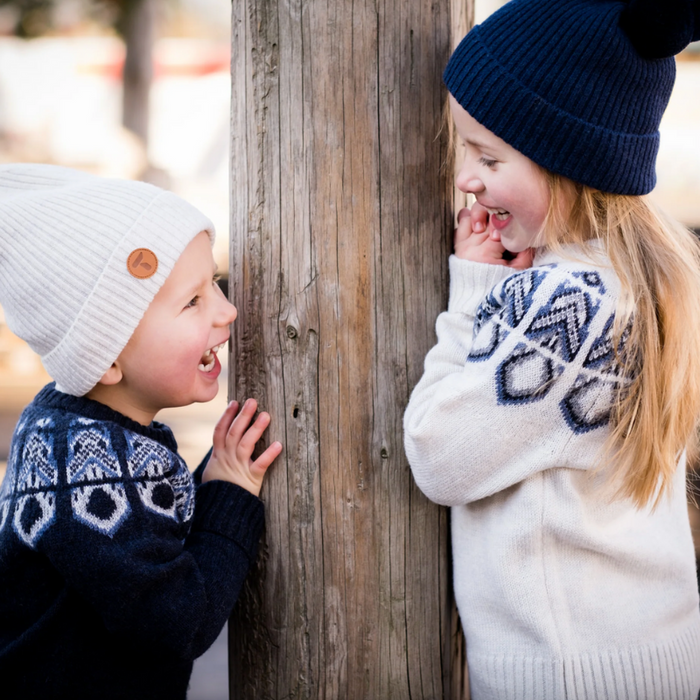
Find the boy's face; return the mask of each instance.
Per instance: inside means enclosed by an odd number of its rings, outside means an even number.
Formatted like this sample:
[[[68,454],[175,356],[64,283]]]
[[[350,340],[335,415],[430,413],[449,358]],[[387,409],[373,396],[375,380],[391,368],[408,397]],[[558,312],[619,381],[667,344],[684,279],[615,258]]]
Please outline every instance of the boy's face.
[[[136,330],[111,369],[118,381],[105,381],[110,372],[89,396],[144,424],[148,424],[160,409],[209,401],[216,396],[221,367],[215,353],[230,337],[229,325],[236,318],[237,310],[225,297],[214,280],[216,270],[207,233],[202,231],[186,247],[163,285],[152,301]]]
[[[456,185],[463,192],[473,194],[478,202],[489,211],[488,231],[494,240],[499,240],[504,248],[514,254],[538,245],[537,237],[545,220],[549,208],[550,194],[544,175],[532,161],[481,124],[459,105],[450,94],[450,105],[456,128],[465,146],[465,159],[456,178]]]

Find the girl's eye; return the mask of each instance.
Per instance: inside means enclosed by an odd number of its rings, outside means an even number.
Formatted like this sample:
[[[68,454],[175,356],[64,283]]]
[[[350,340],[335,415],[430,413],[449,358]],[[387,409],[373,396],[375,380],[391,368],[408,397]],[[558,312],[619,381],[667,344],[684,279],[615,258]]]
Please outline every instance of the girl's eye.
[[[496,160],[490,159],[484,156],[481,156],[478,161],[481,164],[489,168],[491,168],[495,166],[497,162]]]
[[[199,299],[199,295],[197,295],[191,299],[187,304],[185,308],[190,308],[195,307],[198,303]]]
[[[221,274],[217,273],[213,276],[212,283],[216,287],[218,283],[221,279]]]

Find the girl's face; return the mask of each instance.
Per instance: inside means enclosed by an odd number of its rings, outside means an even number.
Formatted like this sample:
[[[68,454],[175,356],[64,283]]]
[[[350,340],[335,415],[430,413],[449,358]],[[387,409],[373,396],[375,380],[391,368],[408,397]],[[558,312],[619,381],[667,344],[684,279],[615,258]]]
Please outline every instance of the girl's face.
[[[548,185],[543,174],[532,161],[478,122],[450,96],[450,107],[458,133],[465,147],[465,158],[456,178],[456,185],[462,192],[473,194],[478,202],[489,211],[488,232],[493,240],[498,240],[507,251],[517,253],[543,243],[536,240],[548,212],[550,197]]]

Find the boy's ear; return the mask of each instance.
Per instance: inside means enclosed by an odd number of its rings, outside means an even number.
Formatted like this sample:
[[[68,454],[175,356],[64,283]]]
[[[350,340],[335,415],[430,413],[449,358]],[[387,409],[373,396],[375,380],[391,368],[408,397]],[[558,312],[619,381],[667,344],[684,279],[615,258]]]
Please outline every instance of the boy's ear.
[[[117,362],[114,362],[110,367],[103,375],[97,384],[101,384],[105,386],[110,386],[118,384],[121,380],[123,376],[123,374]]]

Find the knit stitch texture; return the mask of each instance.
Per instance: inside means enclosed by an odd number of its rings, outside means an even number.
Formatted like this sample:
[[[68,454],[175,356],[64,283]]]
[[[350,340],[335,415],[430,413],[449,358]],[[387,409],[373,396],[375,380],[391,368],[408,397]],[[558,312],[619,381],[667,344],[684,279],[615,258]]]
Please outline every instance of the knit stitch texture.
[[[460,105],[477,121],[539,165],[555,173],[600,190],[620,194],[636,195],[650,192],[656,183],[655,164],[659,146],[659,125],[676,77],[674,58],[644,59],[619,24],[626,3],[615,0],[512,0],[467,34],[451,57],[443,75],[446,86]],[[659,15],[670,16],[665,7],[659,9]]]
[[[62,392],[82,397],[94,387],[122,351],[187,245],[201,231],[207,231],[213,245],[215,228],[209,219],[179,196],[143,182],[103,178],[65,167],[41,164],[0,164],[0,300],[9,328],[30,345]],[[133,250],[147,248],[158,260],[153,276],[138,278],[129,272],[127,263]]]
[[[611,401],[622,377],[614,360],[612,327],[620,283],[599,247],[587,251],[573,246],[537,258],[533,268],[513,273],[509,268],[450,258],[451,288],[448,310],[437,321],[438,343],[426,357],[424,375],[413,391],[404,419],[406,453],[418,486],[432,501],[451,506],[455,595],[466,636],[471,690],[474,700],[696,700],[700,686],[700,618],[692,541],[686,508],[684,460],[676,471],[672,494],[655,509],[636,509],[627,501],[610,501],[601,490],[608,469],[593,470],[609,432]]]
[[[171,700],[184,699],[193,661],[213,643],[231,612],[256,551],[263,524],[263,505],[257,497],[233,484],[216,480],[196,487],[168,427],[155,422],[146,428],[94,401],[63,394],[50,385],[43,389],[22,415],[13,437],[7,473],[0,489],[0,673],[3,698]]]

